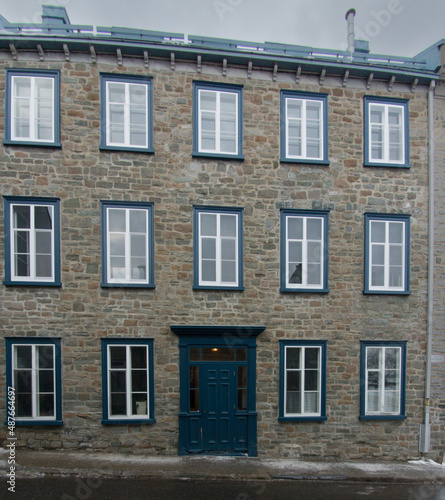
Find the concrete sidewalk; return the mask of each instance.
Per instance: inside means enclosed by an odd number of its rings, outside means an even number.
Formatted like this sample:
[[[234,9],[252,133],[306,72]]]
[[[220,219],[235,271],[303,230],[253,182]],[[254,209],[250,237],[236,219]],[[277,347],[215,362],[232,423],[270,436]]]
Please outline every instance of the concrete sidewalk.
[[[198,456],[174,457],[112,454],[107,453],[54,451],[40,452],[16,449],[17,477],[71,476],[76,477],[143,477],[198,479],[221,479],[226,478],[242,480],[268,480],[275,479],[364,481],[395,482],[435,482],[445,484],[445,466],[429,461],[417,460],[403,463],[345,462],[312,462],[295,459],[278,459],[235,457]],[[8,460],[10,451],[0,447],[0,475],[5,477],[9,469]]]

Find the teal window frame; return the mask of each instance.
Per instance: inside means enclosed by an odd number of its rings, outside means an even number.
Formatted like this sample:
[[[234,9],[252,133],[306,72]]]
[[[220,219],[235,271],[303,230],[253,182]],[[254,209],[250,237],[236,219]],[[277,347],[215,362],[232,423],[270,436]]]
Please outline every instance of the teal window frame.
[[[361,369],[360,374],[360,420],[405,420],[407,417],[405,413],[406,387],[406,349],[407,341],[361,341],[360,362]],[[380,349],[384,354],[387,349],[398,349],[400,353],[399,364],[400,366],[398,370],[400,372],[399,379],[399,412],[393,412],[377,411],[373,412],[367,411],[367,406],[368,386],[367,382],[368,376],[368,371],[374,371],[378,376],[377,385],[380,393],[385,392],[386,380],[392,374],[386,372],[392,372],[397,371],[386,368],[386,353],[382,365],[381,360],[382,356],[379,355],[379,367],[374,370],[368,370],[367,365],[367,349]],[[384,380],[382,384],[382,377]]]
[[[9,286],[61,286],[60,239],[60,199],[56,198],[4,196],[5,232],[5,279],[3,284]],[[14,236],[13,212],[14,206],[28,206],[33,213],[35,213],[35,207],[51,207],[52,214],[51,245],[51,257],[52,275],[50,279],[45,279],[34,276],[24,276],[16,275],[13,262],[15,253],[16,240]],[[37,267],[36,259],[37,253],[37,235],[39,229],[32,225],[33,216],[31,213],[30,228],[24,228],[29,234],[28,238],[29,250],[29,258],[30,274],[35,274]],[[30,270],[34,268],[34,273]]]
[[[229,84],[223,84],[211,82],[201,82],[195,81],[193,84],[193,149],[192,156],[196,157],[217,158],[221,158],[237,160],[244,160],[243,151],[243,87],[239,85]],[[236,118],[235,129],[236,137],[235,141],[236,145],[236,152],[227,152],[221,151],[221,148],[216,145],[220,143],[221,135],[221,116],[218,105],[215,114],[215,148],[205,150],[200,144],[201,121],[200,108],[200,100],[201,92],[215,93],[217,103],[219,104],[222,94],[230,94],[236,96]]]
[[[100,97],[101,107],[101,138],[100,149],[106,151],[122,151],[148,153],[154,153],[153,134],[153,84],[152,77],[148,76],[120,75],[115,74],[101,73],[100,78],[100,87],[101,93]],[[144,87],[146,91],[146,122],[144,122],[146,129],[146,137],[147,141],[145,145],[139,146],[132,144],[128,137],[130,137],[130,114],[126,112],[130,107],[130,85],[136,85]],[[120,143],[113,143],[109,140],[108,131],[109,120],[108,93],[108,85],[114,83],[124,86],[125,105],[122,103],[124,110],[124,124],[123,122],[124,135],[128,139]]]
[[[155,416],[154,389],[153,338],[101,338],[102,364],[102,404],[103,414],[102,425],[152,424],[156,422]],[[131,393],[133,392],[132,387],[133,380],[129,380],[133,370],[131,351],[131,346],[138,347],[145,347],[147,350],[147,365],[146,369],[147,395],[147,399],[146,414],[140,414],[130,411],[128,416],[119,415],[115,417],[110,415],[111,371],[113,371],[109,354],[110,347],[125,347],[126,359],[130,366],[126,365],[123,369],[126,375],[125,382],[126,383],[125,392],[126,402],[132,404]]]
[[[54,70],[6,69],[6,74],[5,97],[5,138],[3,142],[4,145],[47,147],[56,148],[61,148],[60,129],[60,71]],[[30,90],[35,88],[37,79],[50,79],[52,83],[52,140],[39,140],[36,136],[36,132],[30,133],[35,128],[32,124],[37,122],[37,107],[38,101],[37,92]],[[29,78],[31,83],[30,87],[29,108],[29,128],[30,132],[28,137],[15,137],[13,120],[14,116],[14,97],[13,82],[15,78]],[[32,116],[36,117],[32,121]]]
[[[328,128],[328,94],[285,90],[281,90],[281,97],[280,130],[281,162],[310,164],[329,165]],[[292,100],[300,101],[302,112],[300,129],[301,133],[302,150],[306,150],[306,154],[299,155],[291,155],[289,152],[289,129],[290,123],[288,113],[288,103]],[[308,120],[306,112],[308,104],[318,103],[321,109],[320,116],[319,132],[320,138],[320,146],[322,153],[318,158],[308,156],[307,152],[308,138],[307,140]]]
[[[5,337],[6,351],[6,381],[7,395],[10,387],[15,389],[10,393],[13,394],[14,400],[11,397],[7,398],[7,412],[5,425],[8,425],[8,414],[12,415],[14,410],[14,422],[16,426],[56,426],[63,425],[62,416],[62,394],[61,371],[61,338],[45,338]],[[13,372],[17,367],[15,361],[15,349],[18,347],[26,347],[31,345],[31,367],[26,367],[26,372],[22,376],[26,376],[31,378],[32,417],[24,417],[19,415],[19,406],[18,385],[16,388]],[[53,350],[53,367],[54,417],[52,418],[47,416],[41,417],[37,417],[37,402],[40,392],[41,371],[47,372],[50,369],[46,366],[44,357],[42,362],[40,351],[37,347],[43,347],[45,346],[51,346]]]
[[[410,159],[409,111],[409,100],[376,96],[364,96],[364,166],[369,167],[382,167],[411,168]],[[393,112],[398,110],[403,116],[400,125],[403,143],[401,149],[404,157],[400,160],[390,160],[390,137],[391,127],[394,132],[394,124],[390,124],[389,119],[389,113],[392,108]],[[371,107],[380,108],[383,114],[381,125],[382,141],[382,159],[372,159],[372,114]],[[379,125],[375,123],[374,126]]]
[[[326,393],[327,341],[323,340],[279,340],[280,358],[280,385],[279,414],[278,420],[281,422],[296,421],[316,421],[321,422],[327,420],[326,409]],[[310,413],[292,413],[286,411],[287,372],[295,371],[300,372],[299,381],[303,398],[307,390],[305,384],[305,376],[307,371],[314,371],[314,369],[306,366],[306,361],[301,355],[299,360],[304,362],[296,369],[287,366],[287,350],[295,348],[300,349],[300,353],[304,353],[306,349],[319,349],[318,364],[319,362],[317,381],[317,390],[319,393],[318,403],[319,411]]]

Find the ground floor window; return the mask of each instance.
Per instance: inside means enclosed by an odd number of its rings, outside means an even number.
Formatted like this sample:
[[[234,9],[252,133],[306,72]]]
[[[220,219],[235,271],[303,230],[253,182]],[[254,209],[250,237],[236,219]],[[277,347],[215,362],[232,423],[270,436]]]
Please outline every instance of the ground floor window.
[[[103,388],[103,424],[124,423],[154,423],[153,361],[153,339],[102,339],[102,366]]]
[[[405,418],[405,382],[406,360],[406,342],[361,341],[361,392],[360,419],[372,419]]]
[[[15,414],[16,425],[62,425],[61,408],[61,382],[60,339],[28,338],[6,338],[6,361],[8,394],[13,395],[13,403]],[[8,410],[11,402],[10,396],[8,402]]]
[[[280,342],[280,404],[279,421],[298,420],[326,420],[326,341],[284,341]]]

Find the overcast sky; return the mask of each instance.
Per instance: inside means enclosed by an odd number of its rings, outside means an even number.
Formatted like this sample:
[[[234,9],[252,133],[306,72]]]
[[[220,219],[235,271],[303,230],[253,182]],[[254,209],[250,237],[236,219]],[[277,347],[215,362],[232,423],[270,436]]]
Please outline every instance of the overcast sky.
[[[115,26],[207,36],[257,42],[267,41],[332,49],[346,49],[347,31],[345,15],[350,8],[355,8],[357,12],[355,20],[356,38],[369,40],[372,53],[412,57],[445,37],[445,0],[46,0],[10,0],[3,2],[0,12],[9,22],[41,22],[41,4],[65,6],[72,24],[83,24],[97,26]]]

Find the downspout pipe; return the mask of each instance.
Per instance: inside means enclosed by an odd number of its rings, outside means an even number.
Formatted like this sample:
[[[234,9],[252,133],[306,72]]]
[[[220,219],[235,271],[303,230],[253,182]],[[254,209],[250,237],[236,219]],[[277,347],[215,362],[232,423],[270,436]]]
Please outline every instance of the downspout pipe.
[[[429,180],[428,184],[429,188],[428,243],[428,273],[427,296],[427,327],[426,350],[425,389],[424,414],[424,422],[421,426],[419,449],[421,453],[425,454],[429,452],[430,444],[430,409],[431,387],[431,359],[432,355],[433,323],[434,277],[434,210],[435,206],[434,179],[434,99],[435,81],[432,79],[428,93],[428,172]]]

